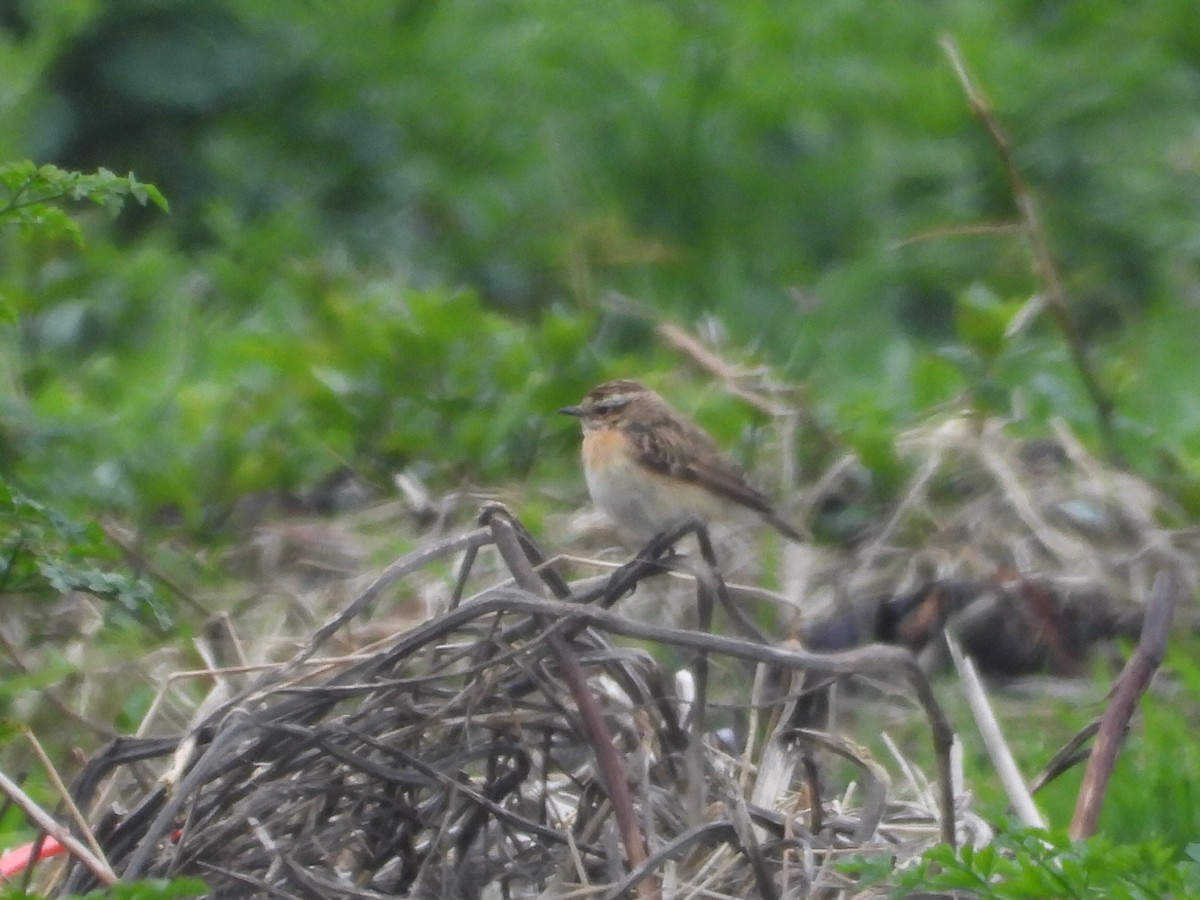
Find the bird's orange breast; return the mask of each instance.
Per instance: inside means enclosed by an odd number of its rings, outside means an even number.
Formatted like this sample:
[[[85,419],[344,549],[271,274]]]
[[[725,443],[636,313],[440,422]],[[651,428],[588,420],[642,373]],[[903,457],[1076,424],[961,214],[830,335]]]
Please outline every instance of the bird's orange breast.
[[[582,456],[585,467],[593,469],[603,469],[624,462],[629,452],[628,438],[617,428],[607,428],[588,432],[584,437],[582,445]]]

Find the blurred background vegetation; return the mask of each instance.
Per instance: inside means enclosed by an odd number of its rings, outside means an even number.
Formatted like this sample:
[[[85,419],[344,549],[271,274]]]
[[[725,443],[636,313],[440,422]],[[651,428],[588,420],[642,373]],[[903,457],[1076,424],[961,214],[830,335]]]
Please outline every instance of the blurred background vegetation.
[[[0,417],[0,467],[28,490],[73,506],[218,531],[238,497],[258,489],[302,493],[345,467],[386,486],[386,473],[413,464],[440,481],[519,479],[566,456],[574,438],[551,413],[603,375],[661,372],[678,364],[655,344],[653,320],[673,320],[723,339],[731,357],[762,359],[808,389],[812,415],[851,443],[869,444],[938,404],[967,401],[1007,413],[1014,389],[1034,421],[1053,413],[1090,435],[1091,412],[1057,335],[1038,321],[1007,342],[1002,330],[1039,286],[1019,234],[961,232],[1016,220],[1006,176],[936,42],[950,33],[1012,136],[1018,164],[1043,204],[1047,230],[1097,367],[1116,400],[1122,453],[1144,470],[1191,480],[1200,459],[1200,395],[1192,389],[1200,312],[1200,41],[1187,0],[1137,7],[1118,2],[783,4],[621,0],[601,6],[536,0],[362,0],[350,14],[333,2],[177,0],[14,2],[3,7],[0,157],[135,173],[170,198],[170,215],[149,207],[89,221],[84,249],[2,236],[0,285],[20,324],[6,326]],[[681,404],[697,389],[678,384]]]
[[[527,483],[583,497],[574,459],[577,434],[553,412],[608,375],[645,375],[704,420],[728,445],[746,448],[763,422],[741,403],[684,374],[653,328],[665,320],[706,336],[728,359],[763,362],[803,389],[807,415],[827,441],[854,448],[886,480],[893,435],[938,408],[969,406],[1018,419],[1034,435],[1055,415],[1096,446],[1095,414],[1059,333],[1040,317],[1017,324],[1040,285],[1021,234],[994,227],[1018,220],[1006,174],[937,42],[950,34],[1011,137],[1017,165],[1042,205],[1047,234],[1094,366],[1115,403],[1117,450],[1128,464],[1173,493],[1186,520],[1200,512],[1200,37],[1193,0],[985,3],[945,0],[906,4],[615,0],[600,5],[552,0],[300,0],[10,0],[0,8],[0,159],[133,174],[168,197],[171,212],[129,204],[118,217],[79,207],[84,241],[37,239],[14,227],[0,233],[0,472],[10,487],[52,510],[5,501],[24,537],[99,554],[103,536],[68,523],[112,516],[151,536],[175,531],[205,543],[230,536],[243,497],[272,494],[309,511],[328,507],[324,486],[347,472],[386,495],[393,472],[409,468],[434,485]],[[835,449],[827,443],[799,448],[808,475]]]

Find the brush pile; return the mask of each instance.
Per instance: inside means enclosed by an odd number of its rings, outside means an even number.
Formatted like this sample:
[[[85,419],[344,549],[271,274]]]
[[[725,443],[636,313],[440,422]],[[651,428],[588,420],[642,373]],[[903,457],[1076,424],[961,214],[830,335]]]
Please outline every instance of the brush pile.
[[[120,878],[197,876],[216,897],[600,897],[677,895],[797,897],[853,885],[835,861],[857,851],[880,851],[903,861],[936,842],[980,837],[950,783],[950,730],[911,654],[901,648],[869,647],[824,656],[764,642],[639,622],[608,609],[641,581],[687,561],[667,554],[679,534],[655,543],[610,576],[567,583],[519,524],[501,508],[486,512],[482,527],[403,558],[315,634],[301,653],[253,677],[229,673],[181,738],[120,739],[90,763],[74,788],[75,800],[98,820],[104,810],[123,809],[98,833],[107,861]],[[849,738],[804,727],[805,679],[856,673],[909,682],[928,718],[939,770],[933,786],[897,756],[904,778],[897,780]],[[460,559],[458,590],[445,612],[366,651],[340,659],[316,656],[324,642],[389,592],[402,592],[422,571],[451,557]],[[719,603],[738,621],[716,569],[696,559],[690,575],[703,625]],[[496,551],[511,575],[465,598],[476,560]],[[857,786],[834,797],[823,791],[826,760],[848,760]],[[62,894],[94,888],[93,873],[74,860],[58,882]],[[750,723],[731,744],[712,725],[724,710]],[[683,656],[691,665],[679,680],[658,660]],[[758,678],[720,679],[716,674],[754,665]],[[147,762],[157,757],[159,778],[147,779]],[[725,681],[747,685],[741,697]]]
[[[996,672],[1075,671],[1096,635],[1139,632],[1147,585],[1156,572],[1169,572],[1195,592],[1197,536],[1160,525],[1172,513],[1162,497],[1137,479],[1096,463],[1066,433],[1036,446],[1011,440],[1000,427],[955,418],[913,433],[906,444],[919,466],[898,504],[854,542],[787,548],[779,593],[725,583],[703,529],[694,530],[700,555],[671,553],[688,529],[663,536],[609,574],[574,577],[599,560],[546,559],[531,536],[502,506],[485,510],[480,526],[397,560],[318,629],[282,664],[210,666],[207,698],[187,694],[196,679],[168,681],[138,735],[118,740],[88,764],[72,790],[112,872],[121,878],[196,876],[216,897],[395,897],[437,898],[681,896],[735,897],[886,896],[886,889],[858,883],[845,858],[870,854],[902,866],[936,843],[987,843],[991,831],[973,812],[951,760],[952,732],[925,678],[943,629],[956,633],[968,653]],[[902,686],[926,719],[934,774],[926,776],[885,739],[830,727],[823,713],[830,683],[850,677],[858,684]],[[798,611],[803,642],[764,637],[746,614],[748,596]],[[685,595],[686,626],[612,609],[635,590],[644,598]],[[54,896],[91,890],[104,876],[76,854],[39,886]],[[380,606],[416,606],[433,594],[435,611],[414,627],[370,618]],[[852,458],[806,492],[815,504],[855,483]],[[713,632],[717,609],[738,638]]]

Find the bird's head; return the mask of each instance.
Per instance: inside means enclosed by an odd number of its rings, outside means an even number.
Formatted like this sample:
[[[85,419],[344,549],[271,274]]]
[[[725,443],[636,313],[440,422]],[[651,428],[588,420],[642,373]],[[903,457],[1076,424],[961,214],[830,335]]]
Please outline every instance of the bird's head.
[[[626,415],[630,407],[656,401],[659,396],[639,381],[628,379],[618,379],[601,384],[591,389],[578,405],[563,407],[558,412],[579,418],[585,430],[610,427]]]

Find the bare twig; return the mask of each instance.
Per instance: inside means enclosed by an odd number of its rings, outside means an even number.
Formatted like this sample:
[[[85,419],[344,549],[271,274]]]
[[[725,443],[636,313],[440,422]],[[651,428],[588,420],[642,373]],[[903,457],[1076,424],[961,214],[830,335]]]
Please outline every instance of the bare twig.
[[[812,754],[806,750],[801,758],[809,805],[809,828],[814,834],[822,831],[824,820],[823,798],[821,792],[820,776],[816,761]]]
[[[1113,425],[1114,402],[1103,386],[1090,358],[1085,340],[1071,310],[1067,295],[1052,254],[1036,199],[1021,175],[1014,156],[1011,140],[996,117],[988,101],[972,81],[956,42],[952,37],[944,36],[940,43],[954,70],[973,113],[983,124],[999,155],[1019,214],[1023,231],[1031,253],[1035,274],[1042,284],[1052,318],[1063,337],[1081,381],[1094,409],[1099,435],[1110,458],[1117,459],[1118,453]]]
[[[936,228],[925,231],[897,241],[888,246],[890,250],[898,250],[915,244],[948,238],[990,236],[1018,233],[1023,233],[1022,225],[1006,222],[983,224],[967,226],[953,226]]]
[[[111,885],[116,883],[117,877],[104,859],[96,855],[44,810],[4,773],[0,772],[0,790],[35,824],[47,834],[56,839],[68,852],[79,860],[101,884]]]
[[[737,832],[741,849],[746,856],[754,873],[758,897],[762,900],[779,900],[779,891],[769,870],[756,834],[756,830],[751,820],[744,793],[734,791],[731,803],[727,801],[728,812]]]
[[[81,811],[71,796],[67,787],[37,737],[27,728],[22,728],[22,732],[33,748],[49,779],[90,849],[98,859],[104,860],[104,854]],[[107,860],[104,865],[108,866]]]
[[[1123,737],[1140,696],[1145,691],[1164,656],[1179,587],[1175,577],[1161,571],[1155,578],[1147,603],[1144,626],[1136,648],[1115,683],[1110,704],[1103,714],[1091,756],[1085,771],[1069,833],[1072,839],[1086,838],[1094,834],[1107,786],[1123,741]]]
[[[435,560],[469,548],[476,548],[491,541],[490,529],[481,528],[454,536],[413,552],[392,563],[365,589],[348,605],[319,628],[312,636],[307,644],[287,663],[288,671],[293,671],[310,658],[325,641],[349,621],[362,613],[392,584]],[[257,688],[257,684],[252,686],[244,693],[249,693]]]
[[[719,821],[700,824],[685,831],[663,846],[604,895],[604,900],[616,900],[627,895],[631,888],[638,886],[656,870],[670,860],[682,858],[687,852],[700,844],[722,841],[736,844],[738,840],[737,830],[731,822]]]
[[[792,730],[791,735],[807,744],[823,748],[858,767],[862,774],[862,787],[866,795],[857,830],[853,838],[856,843],[866,842],[875,832],[884,814],[891,780],[886,771],[868,752],[845,737],[804,728]]]
[[[949,754],[953,731],[915,657],[906,649],[897,646],[874,644],[836,653],[817,653],[771,646],[747,640],[636,621],[596,606],[539,599],[523,591],[498,589],[462,605],[457,611],[409,632],[408,639],[425,643],[433,638],[433,633],[445,633],[467,619],[502,611],[527,613],[565,619],[575,627],[593,627],[618,635],[730,656],[735,658],[830,676],[871,675],[903,678],[910,685],[929,722],[938,769],[940,823],[944,842],[954,845],[954,806]]]
[[[693,361],[699,368],[720,379],[725,389],[733,395],[738,397],[754,408],[769,415],[776,417],[786,414],[788,409],[764,394],[746,388],[743,383],[746,374],[743,367],[726,361],[709,349],[698,339],[674,323],[660,322],[656,327],[657,334],[667,345],[680,352]]]

